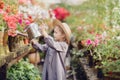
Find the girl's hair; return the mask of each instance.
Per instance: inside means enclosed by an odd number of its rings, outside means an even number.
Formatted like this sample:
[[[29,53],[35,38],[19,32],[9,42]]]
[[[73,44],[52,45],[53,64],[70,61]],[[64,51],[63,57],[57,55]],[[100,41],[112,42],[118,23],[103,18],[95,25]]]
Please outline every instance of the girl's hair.
[[[56,27],[58,27],[61,33],[65,35],[64,40],[66,43],[67,41],[65,33],[61,27],[60,28],[58,24]]]

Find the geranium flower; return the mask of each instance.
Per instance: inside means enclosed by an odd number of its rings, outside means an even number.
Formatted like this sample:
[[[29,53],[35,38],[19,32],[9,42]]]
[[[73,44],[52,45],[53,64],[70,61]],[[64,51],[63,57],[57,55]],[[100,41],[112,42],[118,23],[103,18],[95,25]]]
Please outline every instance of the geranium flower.
[[[19,2],[18,0],[19,4],[27,4],[27,0],[19,0]]]
[[[0,9],[3,9],[4,7],[4,2],[2,1],[0,1]]]
[[[6,11],[8,13],[11,11],[10,6],[7,6]]]
[[[17,35],[16,30],[17,29],[12,29],[12,28],[8,30],[8,35],[14,37]]]
[[[96,38],[94,41],[96,47],[97,46],[98,46],[100,41]]]
[[[21,25],[23,22],[23,14],[16,14],[15,16],[18,21],[19,24]]]
[[[12,28],[16,29],[18,20],[16,19],[15,15],[11,15],[11,16],[6,15],[4,18],[5,21],[7,22],[8,28]]]
[[[28,26],[31,22],[29,20],[25,20],[25,24]]]
[[[3,9],[0,9],[0,14],[3,14],[4,13]]]
[[[11,21],[12,22],[9,22],[7,23],[9,28],[14,29],[18,28],[17,27],[17,24]]]
[[[57,9],[56,7],[53,11],[55,15],[55,17],[59,20],[63,21],[64,19],[70,15],[70,14],[65,8],[59,7]]]
[[[22,19],[20,19],[18,20],[19,24],[22,24]]]
[[[94,42],[90,39],[88,39],[86,42],[87,45],[90,45]]]

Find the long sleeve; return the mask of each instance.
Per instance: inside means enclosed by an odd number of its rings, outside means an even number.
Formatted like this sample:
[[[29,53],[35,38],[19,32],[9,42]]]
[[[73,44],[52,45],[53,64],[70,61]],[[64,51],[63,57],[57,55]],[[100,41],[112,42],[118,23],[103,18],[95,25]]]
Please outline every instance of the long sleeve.
[[[43,44],[35,43],[37,44],[33,44],[33,46],[34,48],[43,52],[45,52],[47,50],[48,46],[46,44],[42,45]]]
[[[50,47],[58,51],[65,51],[66,47],[67,49],[68,47],[67,43],[63,42],[58,42],[54,40],[51,36],[46,37],[43,39],[45,39],[45,43]]]

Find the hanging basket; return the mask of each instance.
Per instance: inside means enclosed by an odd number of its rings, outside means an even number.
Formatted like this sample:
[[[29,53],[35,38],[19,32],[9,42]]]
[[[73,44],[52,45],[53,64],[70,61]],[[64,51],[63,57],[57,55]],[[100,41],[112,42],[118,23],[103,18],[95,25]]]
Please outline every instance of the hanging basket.
[[[8,32],[9,31],[5,30],[3,36],[3,46],[6,54],[10,53],[9,52],[8,43]]]
[[[28,56],[28,58],[30,62],[31,63],[35,65],[39,63],[40,61],[40,56],[38,52],[33,52],[35,53],[30,53]]]
[[[3,34],[4,34],[1,30],[0,33],[0,57],[3,56],[5,56],[5,54],[3,46]]]
[[[2,31],[0,31],[0,45],[4,44],[3,43],[3,36],[4,32]]]

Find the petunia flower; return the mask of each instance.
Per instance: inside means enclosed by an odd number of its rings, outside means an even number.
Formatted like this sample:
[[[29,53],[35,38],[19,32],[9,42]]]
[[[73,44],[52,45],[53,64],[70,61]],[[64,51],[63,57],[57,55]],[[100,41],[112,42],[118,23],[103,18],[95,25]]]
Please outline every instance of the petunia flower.
[[[94,42],[90,39],[88,39],[86,42],[87,45],[90,45]]]

